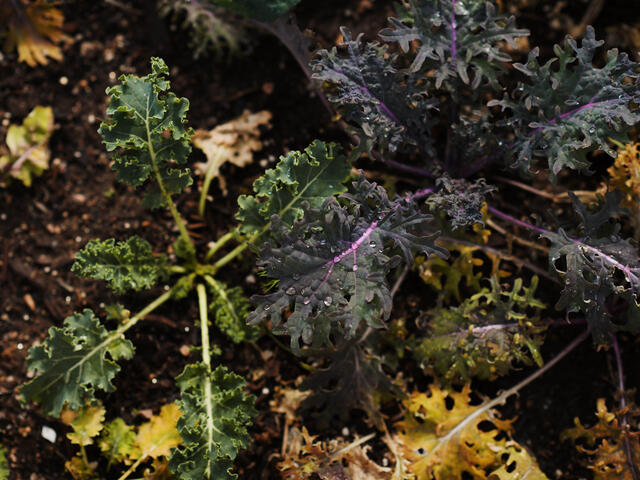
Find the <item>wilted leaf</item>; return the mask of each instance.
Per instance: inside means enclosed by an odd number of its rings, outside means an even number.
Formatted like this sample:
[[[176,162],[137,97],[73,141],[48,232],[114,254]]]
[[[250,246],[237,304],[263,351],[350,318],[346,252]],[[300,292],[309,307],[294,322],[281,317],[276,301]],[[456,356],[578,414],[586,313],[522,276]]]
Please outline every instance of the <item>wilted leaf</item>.
[[[51,107],[37,106],[30,112],[21,125],[11,125],[7,131],[6,142],[10,154],[0,156],[0,186],[5,186],[10,177],[21,180],[25,186],[30,186],[32,181],[32,175],[38,176],[49,167],[50,150],[48,145],[54,126],[53,112]]]
[[[207,159],[207,163],[195,163],[194,167],[197,174],[205,175],[205,182],[209,182],[214,178],[218,178],[222,192],[226,196],[228,192],[225,179],[220,173],[220,167],[227,162],[242,168],[254,161],[253,153],[262,149],[262,143],[260,139],[260,127],[270,128],[271,113],[265,110],[255,113],[245,110],[242,115],[209,131],[197,129],[192,138],[194,146],[202,150]]]
[[[171,454],[171,449],[179,445],[182,441],[181,437],[176,427],[178,420],[182,413],[176,403],[172,403],[163,406],[159,414],[154,416],[146,423],[139,427],[132,450],[129,456],[132,460],[151,458],[157,458],[163,456],[167,457]]]
[[[97,406],[90,406],[82,408],[70,425],[73,430],[67,434],[67,438],[73,443],[81,446],[85,446],[93,444],[93,438],[97,436],[103,428],[106,410],[102,405]]]
[[[309,480],[317,478],[324,480],[388,480],[392,479],[391,468],[379,466],[367,456],[368,447],[362,445],[358,439],[349,444],[342,437],[325,442],[317,441],[315,436],[310,435],[304,426],[302,430],[292,429],[287,442],[287,448],[282,459],[277,465],[280,471],[282,480]]]
[[[54,3],[46,0],[36,0],[30,3],[23,2],[23,0],[11,1],[0,7],[0,21],[4,20],[9,28],[4,47],[5,52],[10,52],[17,48],[18,52],[18,60],[26,63],[33,68],[39,63],[45,66],[48,62],[48,57],[58,61],[62,60],[62,52],[56,44],[72,39],[62,32],[64,17],[62,11],[54,7]]]
[[[98,445],[102,453],[107,459],[110,465],[122,462],[130,455],[135,441],[136,435],[133,427],[128,425],[121,418],[118,418],[106,424],[102,434],[98,442]]]
[[[620,191],[623,195],[621,205],[637,213],[640,203],[640,143],[632,143],[619,150],[613,165],[608,168],[610,186]]]
[[[601,397],[597,402],[597,415],[598,421],[593,427],[585,428],[577,417],[574,421],[577,426],[564,432],[563,437],[578,441],[583,441],[585,446],[578,445],[577,450],[589,456],[588,468],[594,471],[594,480],[636,480],[640,472],[640,410],[635,404],[629,404],[625,408],[608,411],[605,400]]]
[[[22,400],[40,402],[43,409],[48,415],[57,416],[65,404],[73,411],[85,406],[85,401],[93,399],[94,389],[110,392],[115,389],[111,381],[120,368],[116,361],[120,359],[131,359],[134,351],[133,344],[116,331],[108,331],[88,308],[81,313],[77,313],[65,319],[63,328],[50,327],[45,344],[32,347],[27,358],[27,369],[35,371],[38,375],[19,389]]]
[[[501,479],[519,479],[526,473],[531,480],[543,480],[547,478],[538,468],[528,452],[509,438],[512,430],[512,421],[501,419],[494,409],[480,410],[481,405],[471,405],[471,390],[467,385],[459,392],[452,390],[443,390],[433,384],[426,393],[415,392],[404,403],[405,410],[404,419],[396,424],[398,431],[396,438],[399,444],[402,456],[409,461],[409,471],[419,480],[461,480],[465,478],[484,480],[494,473]],[[506,466],[511,477],[504,477],[502,466]]]
[[[137,236],[133,236],[122,242],[117,242],[113,239],[101,240],[92,240],[81,250],[75,254],[75,261],[71,270],[80,276],[106,281],[110,288],[117,294],[122,294],[129,290],[137,291],[151,288],[157,281],[166,275],[164,268],[167,260],[164,255],[154,256],[150,244],[145,240]]]

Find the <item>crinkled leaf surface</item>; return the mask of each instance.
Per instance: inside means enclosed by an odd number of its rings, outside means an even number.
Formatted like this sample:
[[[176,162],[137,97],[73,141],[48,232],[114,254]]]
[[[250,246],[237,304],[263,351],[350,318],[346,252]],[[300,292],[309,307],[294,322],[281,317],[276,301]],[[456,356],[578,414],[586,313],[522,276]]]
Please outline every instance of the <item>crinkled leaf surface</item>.
[[[562,227],[557,233],[550,232],[543,235],[552,242],[549,254],[550,271],[557,273],[565,284],[556,307],[571,312],[581,311],[585,314],[595,341],[599,343],[608,342],[610,333],[619,330],[636,331],[640,330],[640,323],[637,312],[640,299],[640,259],[637,248],[627,239],[622,239],[619,235],[620,226],[612,222],[613,218],[621,213],[618,206],[621,196],[619,192],[607,194],[604,204],[595,213],[589,213],[587,209],[576,197],[572,196],[574,207],[581,221],[580,230],[578,236],[572,236]],[[626,323],[619,322],[613,323],[606,304],[610,296],[626,298],[630,314]]]
[[[486,184],[485,178],[471,182],[464,179],[454,179],[446,175],[436,179],[436,191],[428,197],[427,204],[436,212],[445,212],[450,221],[450,225],[453,230],[477,224],[484,224],[483,211],[487,194],[495,191],[495,187]]]
[[[409,19],[390,18],[391,28],[381,30],[380,37],[387,42],[397,42],[404,52],[408,52],[411,46],[417,44],[416,52],[409,71],[416,72],[433,72],[430,76],[435,78],[435,84],[438,89],[444,83],[450,89],[455,90],[458,79],[476,89],[485,80],[498,88],[497,76],[503,68],[499,62],[510,62],[511,58],[505,51],[503,46],[505,42],[515,48],[515,38],[528,35],[528,31],[516,28],[514,18],[498,14],[492,2],[477,0],[414,0],[410,2]]]
[[[244,341],[255,341],[259,333],[259,327],[246,324],[246,320],[251,308],[251,304],[249,300],[245,295],[241,287],[237,287],[229,288],[223,283],[211,278],[208,283],[214,299],[208,308],[213,315],[215,326],[231,339],[235,343],[240,343]]]
[[[240,232],[247,234],[258,234],[268,230],[272,215],[277,215],[289,226],[303,215],[302,201],[306,201],[312,207],[319,207],[326,197],[347,191],[344,183],[348,177],[351,166],[347,158],[342,154],[339,145],[316,140],[303,151],[305,152],[293,151],[282,157],[274,169],[269,169],[253,183],[254,196],[241,195],[238,199],[239,209],[236,217],[241,223]]]
[[[177,423],[182,414],[176,402],[162,406],[160,413],[154,416],[146,423],[140,426],[136,435],[133,448],[129,456],[133,460],[150,458],[167,457],[171,454],[171,449],[179,445],[182,441],[177,429]]]
[[[58,43],[71,40],[62,30],[64,19],[62,11],[46,0],[37,0],[27,4],[20,1],[4,2],[0,7],[0,22],[4,21],[9,27],[4,46],[5,52],[11,52],[16,48],[18,52],[18,60],[26,63],[31,67],[48,64],[49,58],[59,61],[63,60],[63,55]]]
[[[244,16],[249,17],[262,22],[271,22],[284,15],[302,0],[213,0],[218,4],[234,12]]]
[[[347,55],[343,57],[335,47],[330,51],[320,49],[310,64],[313,74],[313,78],[321,82],[331,102],[337,104],[346,121],[355,124],[359,127],[358,134],[366,144],[384,151],[406,150],[410,146],[418,147],[422,152],[433,152],[432,140],[429,135],[429,129],[433,124],[431,111],[436,106],[436,101],[427,101],[419,95],[413,75],[398,71],[394,66],[396,55],[388,54],[387,47],[376,43],[362,43],[361,35],[354,39],[349,31],[344,28],[341,30]]]
[[[18,179],[26,186],[31,186],[33,176],[41,175],[49,166],[50,152],[48,144],[54,128],[54,119],[52,107],[37,106],[30,112],[21,125],[12,125],[7,129],[6,143],[9,150],[9,155],[0,156],[0,186],[4,185],[10,177]]]
[[[86,400],[92,400],[95,389],[111,392],[115,389],[111,381],[120,368],[116,361],[120,359],[130,359],[133,355],[134,349],[133,344],[116,331],[108,331],[88,308],[81,313],[77,313],[65,319],[63,328],[53,327],[49,329],[48,337],[42,345],[32,347],[27,358],[27,368],[36,372],[37,376],[20,388],[21,398],[26,401],[34,401],[40,403],[45,413],[54,416],[58,415],[66,402],[68,409],[76,410],[84,406]]]
[[[492,409],[480,410],[481,406],[471,404],[471,390],[467,385],[461,391],[443,390],[433,384],[426,393],[416,392],[403,402],[405,409],[404,419],[396,424],[398,431],[396,438],[401,448],[401,454],[409,463],[409,471],[418,480],[461,480],[465,478],[484,480],[494,473],[501,479],[519,479],[526,473],[530,479],[543,480],[547,478],[539,469],[534,460],[526,450],[511,439],[512,421],[500,419],[498,412]],[[511,476],[503,476],[506,465]]]
[[[143,200],[144,205],[151,208],[165,206],[165,201],[157,181],[161,179],[168,194],[178,193],[192,183],[189,170],[182,167],[191,151],[190,138],[191,130],[186,128],[186,113],[189,107],[188,100],[167,92],[170,86],[169,81],[165,78],[169,71],[163,60],[155,57],[151,59],[152,73],[143,77],[132,75],[124,75],[120,77],[121,84],[108,88],[106,93],[112,96],[107,109],[108,121],[102,123],[98,131],[102,135],[107,151],[114,152],[114,167],[118,179],[135,187],[141,186],[151,178],[154,185],[147,191]]]
[[[511,371],[514,362],[542,365],[542,359],[539,350],[543,339],[541,332],[545,329],[540,324],[540,312],[546,306],[533,296],[539,280],[534,276],[530,287],[524,287],[521,279],[516,280],[511,290],[503,289],[496,278],[492,276],[490,289],[486,288],[466,299],[460,306],[448,308],[437,308],[427,313],[425,318],[418,320],[419,324],[426,323],[426,332],[413,349],[414,356],[426,367],[432,367],[447,381],[469,381],[471,376],[486,380],[492,380]]]
[[[181,397],[178,404],[182,415],[178,422],[178,429],[183,439],[182,445],[172,451],[170,465],[171,471],[181,479],[198,480],[215,480],[234,479],[238,476],[232,472],[233,462],[239,451],[249,445],[250,439],[247,429],[257,413],[254,407],[255,398],[244,391],[246,383],[244,379],[220,366],[211,372],[203,363],[186,365],[184,372],[175,379],[181,391]]]
[[[102,405],[83,407],[70,425],[73,431],[67,434],[67,438],[73,443],[78,445],[85,446],[93,444],[93,438],[97,436],[104,427],[104,423],[106,410]]]
[[[106,424],[101,436],[98,441],[98,445],[102,453],[108,461],[110,465],[116,463],[122,462],[130,456],[135,442],[136,434],[133,427],[128,425],[121,418],[117,418]]]
[[[631,61],[625,53],[620,53],[615,49],[607,51],[604,65],[600,69],[594,65],[597,50],[605,41],[596,40],[594,28],[588,27],[580,45],[569,35],[562,46],[556,45],[554,49],[556,57],[543,64],[538,61],[539,49],[530,51],[526,65],[516,64],[517,68],[528,77],[528,81],[521,83],[512,97],[507,94],[501,101],[491,101],[488,105],[499,105],[504,109],[510,109],[512,114],[506,121],[507,125],[515,130],[516,138],[509,150],[515,165],[530,168],[535,157],[546,158],[553,178],[564,168],[587,170],[590,164],[585,155],[598,148],[615,157],[616,153],[609,143],[609,137],[626,143],[628,131],[640,121],[640,112],[634,107],[640,100],[640,91],[638,80],[640,64]]]
[[[578,418],[575,419],[575,427],[564,432],[562,436],[577,441],[582,441],[583,445],[577,445],[578,451],[587,455],[590,461],[587,465],[594,473],[594,480],[635,480],[640,474],[640,409],[634,404],[627,405],[624,409],[608,410],[604,399],[600,398],[597,402],[597,423],[591,427],[584,427]]]
[[[10,471],[9,473],[8,463],[6,459],[6,455],[7,451],[1,444],[0,446],[0,480],[8,480]]]
[[[165,276],[166,256],[153,256],[150,244],[145,240],[136,235],[122,242],[117,242],[113,239],[101,240],[92,240],[81,250],[75,254],[75,261],[72,267],[72,271],[81,276],[106,281],[110,288],[117,294],[122,294],[130,290],[138,291],[151,288],[157,281]]]
[[[278,280],[277,291],[266,295],[251,297],[257,308],[249,315],[248,323],[256,323],[267,317],[272,322],[276,332],[290,334],[292,349],[299,351],[299,342],[327,344],[333,327],[337,327],[341,335],[350,338],[361,323],[380,329],[391,312],[392,303],[386,276],[401,261],[400,252],[406,263],[411,263],[416,252],[444,254],[444,250],[434,245],[434,234],[428,234],[425,227],[432,217],[421,212],[411,199],[390,200],[384,188],[362,178],[354,184],[354,194],[342,195],[342,204],[333,197],[326,199],[320,208],[305,207],[305,217],[290,226],[274,215],[271,230],[275,243],[266,242],[258,263],[269,278]]]

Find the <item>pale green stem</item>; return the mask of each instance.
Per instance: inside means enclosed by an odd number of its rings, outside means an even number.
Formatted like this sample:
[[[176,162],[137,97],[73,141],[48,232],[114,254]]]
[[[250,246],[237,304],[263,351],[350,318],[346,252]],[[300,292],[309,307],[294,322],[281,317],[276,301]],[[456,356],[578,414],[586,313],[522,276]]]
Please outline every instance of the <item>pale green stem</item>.
[[[151,133],[149,128],[148,109],[147,110],[147,118],[145,122],[147,137],[147,146],[148,144],[150,158],[156,179],[158,185],[177,226],[183,240],[192,245],[194,245],[186,228],[185,223],[177,209],[170,195],[165,186],[156,160],[156,156],[151,139]]]
[[[146,461],[146,457],[140,457],[136,462],[132,464],[130,468],[120,476],[118,480],[124,480],[130,476],[145,459]]]
[[[204,217],[206,203],[206,199],[212,181],[215,176],[216,171],[215,167],[220,165],[221,161],[225,153],[228,155],[227,149],[225,147],[217,149],[215,157],[212,160],[208,160],[206,166],[206,171],[200,196],[199,203],[199,212],[200,216]]]
[[[224,266],[229,263],[242,253],[243,251],[247,249],[249,245],[249,241],[247,240],[223,257],[221,258],[213,264],[213,272],[215,272]]]
[[[208,324],[208,308],[205,284],[199,283],[196,287],[198,298],[200,317],[200,323],[202,350],[202,359],[208,373],[203,380],[203,386],[207,420],[207,430],[208,436],[207,445],[211,446],[213,443],[213,434],[214,430],[211,397],[211,383],[210,379],[211,369],[210,344]],[[211,474],[209,470],[210,462],[207,462],[207,468],[204,478],[210,478]]]
[[[221,236],[209,250],[205,256],[205,262],[208,262],[218,250],[235,237],[237,233],[237,228]]]
[[[80,449],[82,460],[86,469],[88,470],[92,470],[89,464],[89,463],[85,447],[81,443],[80,448]]]

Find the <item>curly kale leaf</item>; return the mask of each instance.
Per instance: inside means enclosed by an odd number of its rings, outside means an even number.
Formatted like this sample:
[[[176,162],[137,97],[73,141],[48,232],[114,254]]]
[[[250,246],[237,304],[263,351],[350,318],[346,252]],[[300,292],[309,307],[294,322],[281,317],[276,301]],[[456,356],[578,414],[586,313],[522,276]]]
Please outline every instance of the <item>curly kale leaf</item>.
[[[436,253],[443,255],[447,252],[434,244],[434,234],[423,234],[431,216],[420,212],[411,198],[391,202],[384,188],[362,178],[353,184],[355,193],[341,195],[342,203],[332,197],[326,199],[319,209],[305,205],[305,216],[290,227],[275,215],[272,220],[272,232],[275,243],[267,242],[258,263],[269,278],[277,279],[277,292],[251,298],[257,308],[249,315],[248,323],[256,323],[269,317],[277,332],[290,334],[292,348],[299,353],[299,339],[305,343],[328,344],[332,327],[336,326],[346,338],[351,338],[361,323],[377,328],[384,327],[383,320],[389,317],[393,305],[386,278],[387,274],[400,263],[401,257],[395,253],[400,250],[406,263],[411,264],[415,252]]]
[[[395,391],[394,387],[382,368],[384,361],[382,357],[372,353],[377,348],[368,348],[354,340],[345,342],[341,347],[328,350],[326,368],[319,368],[299,386],[301,390],[309,390],[313,393],[303,401],[303,407],[317,412],[327,420],[336,417],[343,421],[349,418],[352,408],[362,408],[375,423],[379,423],[378,406],[379,392]],[[336,409],[336,405],[342,408]]]
[[[485,179],[479,179],[474,182],[470,182],[463,179],[453,179],[448,176],[443,176],[436,180],[437,191],[428,197],[427,203],[434,211],[445,212],[450,220],[451,228],[454,230],[461,227],[465,227],[484,223],[482,209],[485,202],[485,196],[496,189],[492,185],[487,185]]]
[[[327,97],[332,103],[337,104],[345,120],[360,127],[357,133],[369,148],[377,148],[383,151],[406,150],[408,146],[418,147],[422,152],[433,152],[432,140],[429,136],[429,129],[434,123],[431,119],[430,110],[435,107],[435,101],[426,101],[419,93],[415,86],[414,75],[398,72],[394,66],[396,55],[389,55],[386,47],[373,42],[362,45],[360,34],[355,40],[346,28],[341,29],[347,56],[342,58],[335,47],[330,51],[320,50],[310,64],[314,78],[322,83],[327,93]]]
[[[159,280],[165,277],[166,256],[154,256],[150,244],[145,240],[136,235],[122,242],[117,242],[113,239],[101,240],[92,240],[81,250],[75,254],[75,260],[71,271],[81,276],[106,281],[111,289],[117,294],[122,294],[129,290],[137,291],[150,288]]]
[[[247,325],[246,320],[251,308],[250,302],[240,287],[229,288],[223,283],[216,280],[211,277],[205,277],[208,285],[214,297],[214,299],[209,308],[213,314],[215,325],[235,343],[240,343],[244,341],[253,341],[257,339],[260,330],[257,326]]]
[[[534,297],[539,278],[533,277],[530,287],[524,287],[521,279],[516,280],[511,291],[502,289],[496,277],[491,278],[491,289],[485,288],[470,297],[457,307],[435,309],[427,313],[428,321],[426,334],[413,350],[416,359],[426,366],[432,366],[444,380],[467,382],[472,377],[488,380],[510,373],[514,362],[518,361],[528,365],[534,362],[541,367],[542,359],[538,349],[542,343],[541,332],[545,329],[539,323],[539,313],[546,306]]]
[[[243,378],[220,366],[211,372],[203,363],[186,365],[184,371],[176,379],[182,395],[178,403],[181,414],[177,426],[183,443],[172,451],[169,464],[171,471],[181,479],[188,480],[214,479],[218,480],[238,478],[236,474],[232,473],[233,462],[239,451],[249,445],[250,437],[247,430],[257,413],[254,407],[255,398],[244,391],[246,383]]]
[[[570,236],[562,227],[557,233],[549,232],[542,235],[552,242],[549,254],[550,270],[556,272],[564,282],[564,287],[556,307],[571,312],[579,311],[585,314],[595,341],[601,343],[608,342],[611,333],[618,330],[640,331],[640,320],[638,303],[640,299],[640,262],[637,247],[628,240],[619,236],[619,225],[611,221],[614,216],[620,213],[618,206],[621,196],[618,192],[607,194],[604,205],[590,215],[585,207],[576,197],[572,196],[574,207],[581,220],[581,234],[577,237]],[[613,322],[606,303],[614,296],[622,297],[628,302],[627,322]]]
[[[596,40],[594,29],[589,26],[580,46],[571,36],[567,36],[563,46],[555,45],[554,50],[556,57],[542,65],[538,61],[539,49],[531,50],[526,64],[514,65],[528,77],[528,81],[519,85],[513,98],[506,95],[502,100],[489,102],[489,106],[500,105],[503,109],[509,109],[513,114],[504,122],[515,131],[516,139],[508,154],[514,158],[515,165],[530,168],[535,157],[547,158],[553,179],[564,168],[588,170],[589,164],[586,154],[599,148],[615,158],[616,152],[609,144],[610,138],[626,143],[628,131],[640,121],[640,111],[632,105],[640,103],[640,92],[637,81],[640,70],[640,65],[615,49],[607,51],[605,64],[600,69],[593,65],[596,51],[604,42]]]
[[[188,169],[181,167],[186,161],[191,151],[191,129],[186,128],[186,113],[190,104],[187,99],[178,97],[171,92],[165,93],[170,87],[170,83],[165,77],[169,73],[168,68],[162,59],[151,58],[152,73],[146,76],[124,75],[120,77],[121,84],[107,89],[107,94],[112,95],[106,112],[110,117],[108,121],[102,123],[98,131],[102,136],[108,152],[114,151],[114,167],[118,179],[134,187],[142,186],[151,177],[156,183],[147,191],[142,204],[152,209],[166,205],[166,195],[178,193],[192,183]]]
[[[499,88],[498,74],[505,70],[499,62],[510,62],[512,58],[502,49],[504,42],[515,48],[515,38],[528,35],[528,31],[516,28],[514,18],[497,14],[493,3],[482,0],[412,0],[410,4],[411,21],[401,20],[395,17],[390,19],[391,27],[380,31],[381,38],[388,42],[397,42],[405,53],[409,51],[414,42],[418,44],[417,51],[409,70],[413,72],[430,73],[430,77],[435,77],[435,87],[439,88],[444,84],[449,91],[457,90],[458,78],[475,89],[479,87],[485,78],[494,88]]]
[[[50,415],[57,416],[65,405],[73,411],[85,406],[85,401],[93,398],[95,388],[109,392],[115,390],[111,381],[120,369],[116,361],[120,359],[130,359],[134,352],[133,344],[124,338],[118,330],[108,331],[88,308],[81,313],[76,313],[65,319],[63,328],[52,327],[44,344],[32,347],[27,358],[27,368],[38,374],[35,378],[21,387],[20,394],[23,401],[33,401],[41,403],[44,412]]]
[[[268,230],[273,215],[279,216],[288,226],[303,215],[302,201],[306,201],[312,207],[319,207],[325,198],[346,191],[345,182],[349,175],[351,163],[341,152],[339,145],[316,140],[302,152],[294,151],[282,157],[274,169],[269,169],[253,183],[255,196],[242,195],[238,198],[239,210],[235,217],[242,222],[240,232],[247,234],[259,234]]]
[[[235,13],[263,22],[271,22],[284,15],[302,0],[212,0],[216,3],[226,8]]]

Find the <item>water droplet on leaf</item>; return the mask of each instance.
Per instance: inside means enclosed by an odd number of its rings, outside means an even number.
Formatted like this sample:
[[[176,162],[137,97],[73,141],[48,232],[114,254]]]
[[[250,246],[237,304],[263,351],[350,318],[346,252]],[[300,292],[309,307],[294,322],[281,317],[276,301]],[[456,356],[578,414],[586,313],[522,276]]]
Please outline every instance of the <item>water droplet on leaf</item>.
[[[296,291],[294,287],[289,287],[286,291],[285,293],[288,295],[295,295],[296,293]]]
[[[308,305],[311,301],[311,299],[312,298],[308,297],[304,299],[303,302],[304,305]]]
[[[352,268],[352,269],[354,272],[358,270],[358,265],[356,264],[354,264]]]
[[[326,307],[330,306],[332,302],[332,297],[328,296],[324,299],[324,301],[323,302]]]

